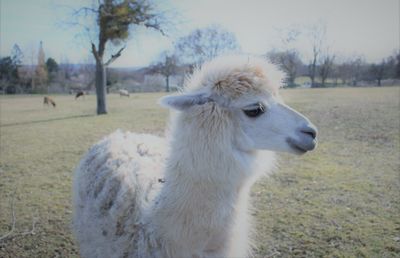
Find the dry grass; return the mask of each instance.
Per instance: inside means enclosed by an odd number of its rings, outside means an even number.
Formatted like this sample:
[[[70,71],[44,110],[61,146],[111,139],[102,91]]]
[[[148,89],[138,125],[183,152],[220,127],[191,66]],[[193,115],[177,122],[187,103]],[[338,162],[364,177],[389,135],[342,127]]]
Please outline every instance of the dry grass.
[[[320,128],[320,144],[316,152],[300,157],[282,155],[279,172],[257,184],[253,192],[255,211],[257,257],[400,257],[400,213],[399,191],[400,148],[399,87],[388,88],[326,89],[284,90],[283,94],[288,103],[305,114]],[[72,171],[87,148],[103,136],[119,128],[132,131],[162,134],[167,120],[167,112],[156,105],[156,100],[163,94],[135,94],[128,98],[121,98],[116,95],[109,95],[109,116],[95,116],[95,95],[75,101],[73,96],[54,96],[58,108],[42,107],[43,96],[0,96],[0,237],[11,230],[13,217],[10,205],[14,205],[15,227],[12,236],[0,241],[0,257],[78,257],[70,231],[71,211],[71,189]]]

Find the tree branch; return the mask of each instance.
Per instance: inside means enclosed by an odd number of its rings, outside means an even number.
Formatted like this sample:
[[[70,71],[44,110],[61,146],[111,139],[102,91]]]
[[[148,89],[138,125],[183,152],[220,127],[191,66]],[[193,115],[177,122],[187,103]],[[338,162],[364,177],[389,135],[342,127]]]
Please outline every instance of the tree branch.
[[[14,199],[15,197],[15,193],[12,197],[11,202],[11,207],[12,219],[11,228],[9,232],[0,237],[0,244],[2,240],[3,241],[15,238],[15,237],[19,236],[34,235],[35,233],[35,227],[36,221],[33,217],[32,222],[32,228],[30,231],[26,231],[17,233],[14,233],[15,229],[16,220],[15,209],[15,203]]]
[[[88,12],[91,12],[97,14],[98,12],[99,11],[93,8],[85,7],[81,7],[83,8],[80,8],[76,10],[75,9],[73,15],[75,15],[75,16],[80,14],[83,10],[86,16]]]
[[[118,58],[120,57],[122,52],[125,48],[127,46],[125,46],[121,48],[116,54],[112,55],[110,59],[105,63],[105,66],[107,66],[111,64],[113,62]]]
[[[92,52],[97,62],[100,62],[101,61],[98,53],[96,49],[96,47],[92,41],[91,45],[92,49]]]
[[[160,26],[160,24],[156,23],[155,24],[149,23],[144,23],[144,26],[147,28],[151,28],[158,31],[164,36],[168,36],[165,32]]]

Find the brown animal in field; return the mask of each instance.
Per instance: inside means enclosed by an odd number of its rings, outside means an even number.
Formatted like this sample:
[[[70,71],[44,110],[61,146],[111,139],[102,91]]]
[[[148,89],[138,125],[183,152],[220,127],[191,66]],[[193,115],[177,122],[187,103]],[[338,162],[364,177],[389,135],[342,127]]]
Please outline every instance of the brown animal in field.
[[[56,103],[55,102],[51,97],[47,96],[45,96],[44,99],[43,103],[45,106],[45,103],[48,107],[49,104],[52,104],[54,108],[56,107]]]
[[[76,93],[75,100],[81,96],[85,97],[83,96],[85,96],[85,92],[83,91],[79,91]]]

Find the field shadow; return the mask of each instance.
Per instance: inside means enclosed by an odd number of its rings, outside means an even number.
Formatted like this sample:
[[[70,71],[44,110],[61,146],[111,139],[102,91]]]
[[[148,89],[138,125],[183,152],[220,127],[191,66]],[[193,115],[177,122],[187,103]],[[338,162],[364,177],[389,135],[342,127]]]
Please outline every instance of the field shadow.
[[[13,126],[26,125],[42,123],[51,122],[56,121],[73,119],[77,118],[92,117],[97,116],[94,114],[86,114],[84,115],[78,115],[63,117],[47,119],[42,120],[30,121],[20,122],[5,124],[0,124],[0,127],[9,127]]]

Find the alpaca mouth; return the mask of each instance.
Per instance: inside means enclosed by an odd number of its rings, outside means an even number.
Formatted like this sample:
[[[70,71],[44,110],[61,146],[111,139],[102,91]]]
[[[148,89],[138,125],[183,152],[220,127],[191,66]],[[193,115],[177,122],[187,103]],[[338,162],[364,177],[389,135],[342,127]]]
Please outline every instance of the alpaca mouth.
[[[303,142],[296,140],[292,138],[288,138],[286,141],[295,153],[300,155],[312,150],[316,148],[317,143],[316,139],[314,139],[310,141],[303,141]]]
[[[294,150],[296,154],[301,154],[299,155],[306,153],[307,151],[308,150],[304,149],[303,148],[292,143],[289,143],[290,147]]]

